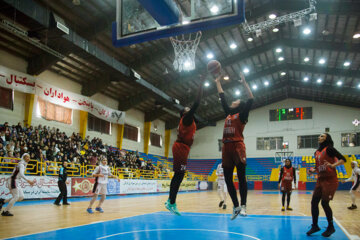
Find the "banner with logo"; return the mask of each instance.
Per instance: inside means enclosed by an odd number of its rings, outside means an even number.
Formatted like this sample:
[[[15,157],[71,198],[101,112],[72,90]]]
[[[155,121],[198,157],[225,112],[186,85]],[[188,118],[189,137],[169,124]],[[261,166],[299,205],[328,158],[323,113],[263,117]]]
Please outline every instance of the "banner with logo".
[[[116,179],[110,178],[112,179],[108,179],[107,190],[107,194],[110,195],[120,194],[120,183],[118,179]]]
[[[180,187],[180,191],[198,190],[198,181],[188,181],[184,180],[181,184]],[[171,180],[157,180],[157,191],[160,192],[169,192],[170,190],[170,184]]]
[[[140,193],[150,193],[157,192],[157,180],[145,180],[121,179],[120,182],[120,192],[121,194]]]
[[[93,186],[95,182],[95,178],[71,178],[71,196],[92,196],[93,194],[92,189],[93,191]]]
[[[35,184],[32,186],[22,179],[16,179],[16,186],[22,189],[24,194],[24,199],[51,198],[56,198],[60,193],[58,185],[58,177],[36,176],[27,176],[28,179],[32,181],[35,179]],[[9,189],[10,183],[10,178],[9,180],[10,175],[0,175],[0,194],[1,198],[11,198],[11,194]],[[72,195],[71,194],[71,183],[67,184],[68,196]]]
[[[67,108],[85,111],[91,113],[97,117],[110,122],[115,123],[123,124],[125,117],[125,112],[120,111],[109,108],[85,96],[70,92],[49,84],[42,82],[31,76],[5,67],[0,65],[0,86],[7,88],[13,89],[17,91],[27,93],[31,93],[36,95],[47,101],[60,105]]]

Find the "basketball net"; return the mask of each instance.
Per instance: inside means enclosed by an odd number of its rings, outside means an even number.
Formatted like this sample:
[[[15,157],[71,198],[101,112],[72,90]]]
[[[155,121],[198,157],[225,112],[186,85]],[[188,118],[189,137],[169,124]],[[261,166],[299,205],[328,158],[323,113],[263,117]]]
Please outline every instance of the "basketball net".
[[[184,34],[170,38],[172,45],[174,48],[175,58],[173,63],[174,69],[180,72],[185,71],[190,71],[195,69],[195,59],[196,51],[202,35],[201,31],[199,31],[195,34],[190,34],[187,39]]]

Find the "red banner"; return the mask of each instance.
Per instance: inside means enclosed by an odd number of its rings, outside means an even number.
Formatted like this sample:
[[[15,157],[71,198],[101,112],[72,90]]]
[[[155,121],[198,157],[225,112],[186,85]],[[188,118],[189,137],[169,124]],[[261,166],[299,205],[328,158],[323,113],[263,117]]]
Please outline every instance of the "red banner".
[[[92,191],[95,180],[94,178],[71,178],[72,183],[71,186],[71,196],[89,196],[93,195]]]

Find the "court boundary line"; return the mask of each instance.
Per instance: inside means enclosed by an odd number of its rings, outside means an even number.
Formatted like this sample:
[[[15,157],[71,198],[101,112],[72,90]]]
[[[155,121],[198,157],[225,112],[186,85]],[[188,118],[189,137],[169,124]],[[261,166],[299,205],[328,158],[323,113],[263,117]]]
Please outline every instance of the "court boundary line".
[[[359,238],[359,236],[357,235],[351,235],[342,225],[334,216],[333,218],[334,220],[340,228],[350,240],[360,239]]]
[[[233,232],[219,230],[203,229],[146,229],[144,230],[131,231],[120,233],[118,233],[102,237],[99,238],[95,238],[98,240],[120,235],[132,233],[145,232],[164,231],[201,231],[214,232],[218,232],[231,234],[244,236],[257,240],[262,240],[256,237],[245,234]]]
[[[100,223],[102,221],[95,221],[97,222],[93,222],[86,224],[85,224],[74,226],[61,228],[57,228],[52,230],[43,231],[30,234],[28,234],[20,235],[6,238],[4,239],[9,239],[21,237],[29,236],[37,234],[45,233],[55,231],[71,228],[81,227],[84,226]],[[155,213],[146,213],[134,216],[124,217],[116,219],[105,221],[102,222],[109,222],[118,220],[123,219],[135,217],[144,215],[149,214],[153,214],[158,212],[153,212]]]

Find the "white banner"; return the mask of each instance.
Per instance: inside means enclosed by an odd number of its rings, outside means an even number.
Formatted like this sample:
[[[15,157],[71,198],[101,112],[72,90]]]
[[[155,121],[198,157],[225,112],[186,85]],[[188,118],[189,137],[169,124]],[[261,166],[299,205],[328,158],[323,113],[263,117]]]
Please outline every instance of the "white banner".
[[[50,198],[56,198],[60,193],[58,185],[58,177],[36,176],[27,176],[27,178],[31,180],[36,179],[34,186],[30,186],[27,182],[21,179],[16,181],[17,187],[22,189],[24,194],[24,198],[27,199]],[[9,187],[10,181],[10,175],[0,175],[0,194],[1,198],[11,198]],[[67,183],[68,196],[71,196],[71,184],[68,184]],[[71,183],[71,179],[68,178],[69,183]]]
[[[148,193],[157,192],[157,181],[155,180],[139,180],[133,179],[135,180],[129,179],[121,179],[120,182],[120,194],[139,193]]]
[[[85,111],[90,113],[97,117],[110,122],[115,123],[123,124],[125,117],[125,112],[115,110],[107,107],[85,96],[70,92],[48,84],[40,81],[33,77],[29,75],[7,68],[3,66],[0,66],[0,86],[7,88],[13,89],[17,91],[34,94],[42,98],[47,101],[60,105],[67,108],[75,109]]]

